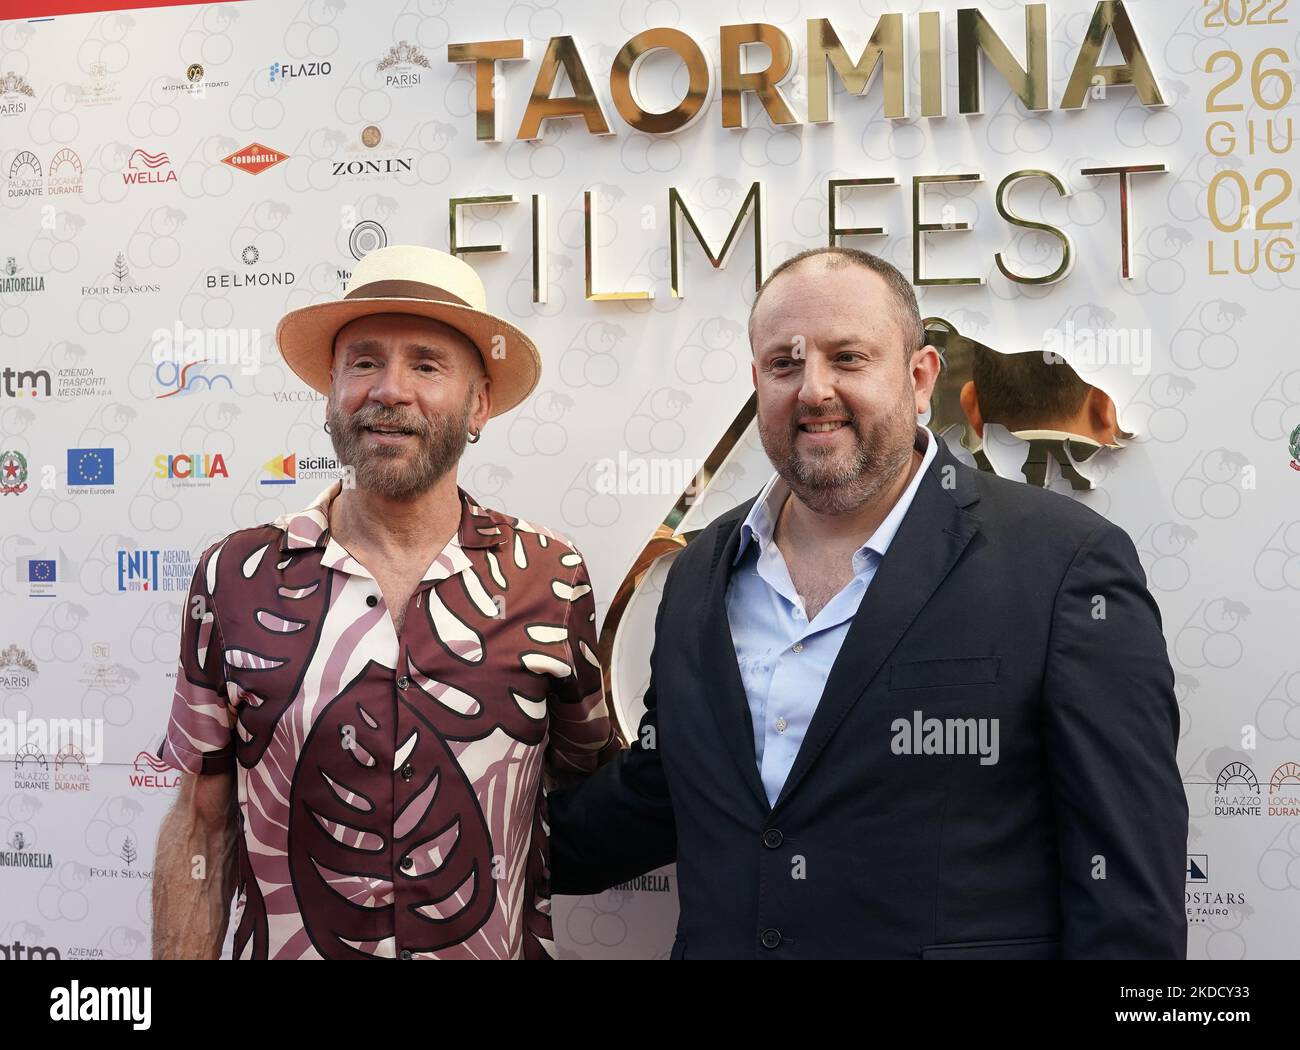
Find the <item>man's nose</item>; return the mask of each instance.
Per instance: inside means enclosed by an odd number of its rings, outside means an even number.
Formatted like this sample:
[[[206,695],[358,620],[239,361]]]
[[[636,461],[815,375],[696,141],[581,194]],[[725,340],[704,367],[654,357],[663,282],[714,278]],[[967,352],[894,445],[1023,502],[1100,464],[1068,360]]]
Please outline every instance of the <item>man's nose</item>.
[[[834,374],[830,364],[817,354],[811,354],[805,359],[802,371],[802,382],[799,393],[799,399],[802,404],[810,406],[820,405],[834,396],[833,385]]]
[[[386,406],[411,403],[413,399],[413,385],[409,370],[389,361],[381,370],[368,391],[368,399],[378,402]]]

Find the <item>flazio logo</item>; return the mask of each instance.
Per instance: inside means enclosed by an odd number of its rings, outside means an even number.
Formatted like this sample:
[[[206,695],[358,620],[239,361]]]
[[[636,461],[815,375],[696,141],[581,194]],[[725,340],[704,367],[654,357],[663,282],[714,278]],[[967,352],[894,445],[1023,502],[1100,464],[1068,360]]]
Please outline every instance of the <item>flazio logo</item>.
[[[309,77],[329,75],[332,69],[330,61],[323,62],[283,63],[276,62],[271,64],[269,68],[269,78],[272,83],[280,82],[292,78]]]
[[[21,494],[27,490],[28,466],[25,456],[17,450],[5,450],[0,452],[0,495]]]
[[[1293,470],[1300,471],[1300,425],[1297,425],[1290,434],[1289,439],[1289,449],[1291,457],[1290,465]]]

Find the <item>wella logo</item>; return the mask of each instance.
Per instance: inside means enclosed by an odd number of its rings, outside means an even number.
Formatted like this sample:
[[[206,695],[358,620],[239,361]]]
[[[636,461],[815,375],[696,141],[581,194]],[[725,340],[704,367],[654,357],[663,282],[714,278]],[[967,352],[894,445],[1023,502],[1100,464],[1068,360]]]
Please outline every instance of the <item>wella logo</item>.
[[[157,184],[177,181],[176,173],[172,170],[169,158],[165,152],[153,153],[137,148],[129,157],[127,167],[122,173],[124,183],[130,185]]]
[[[181,779],[179,771],[165,761],[146,751],[140,751],[136,757],[133,770],[129,775],[129,781],[132,786],[144,790],[159,790],[177,788]]]
[[[251,174],[258,174],[288,159],[289,155],[255,142],[222,159],[222,163]]]
[[[208,479],[220,477],[228,478],[229,474],[222,454],[199,454],[160,454],[155,457],[155,477],[161,479]]]

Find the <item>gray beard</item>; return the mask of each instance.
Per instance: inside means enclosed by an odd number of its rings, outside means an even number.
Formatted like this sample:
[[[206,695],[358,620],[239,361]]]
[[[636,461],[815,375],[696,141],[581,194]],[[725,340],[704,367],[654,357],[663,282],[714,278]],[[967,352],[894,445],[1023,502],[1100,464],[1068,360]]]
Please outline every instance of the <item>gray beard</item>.
[[[352,470],[356,489],[391,499],[410,500],[427,491],[457,465],[467,443],[467,429],[474,391],[472,387],[459,416],[447,415],[430,420],[377,406],[366,406],[350,416],[344,415],[331,401],[327,414],[333,446],[340,462]],[[414,459],[407,468],[395,462],[403,453],[401,449],[382,446],[368,447],[364,445],[364,428],[377,425],[401,427],[415,431],[419,444]]]
[[[902,435],[900,415],[877,426],[869,437],[863,434],[856,419],[849,423],[854,439],[854,446],[849,457],[832,467],[819,455],[800,455],[796,447],[798,427],[791,422],[788,427],[774,428],[759,420],[760,439],[773,467],[797,498],[813,512],[833,515],[849,512],[877,498],[889,488],[908,467],[913,449],[915,419],[909,416],[906,440]],[[901,432],[897,441],[891,441],[895,428]]]

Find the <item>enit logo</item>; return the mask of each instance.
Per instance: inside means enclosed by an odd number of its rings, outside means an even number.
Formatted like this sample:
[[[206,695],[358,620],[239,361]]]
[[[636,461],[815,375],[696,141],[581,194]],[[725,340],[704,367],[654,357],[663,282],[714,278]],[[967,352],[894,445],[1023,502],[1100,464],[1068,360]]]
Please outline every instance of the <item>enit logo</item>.
[[[228,469],[222,454],[183,454],[160,454],[154,457],[155,478],[167,480],[208,481],[217,478],[229,478]]]
[[[171,183],[177,181],[177,177],[166,152],[152,153],[137,147],[130,156],[126,168],[122,173],[124,183],[128,185],[137,185]]]
[[[269,79],[273,83],[291,78],[329,75],[332,68],[329,61],[322,62],[310,62],[294,64],[274,62],[269,66]]]
[[[255,142],[222,159],[222,163],[240,170],[256,175],[288,159],[289,155]]]
[[[178,788],[181,779],[180,772],[167,762],[146,751],[140,751],[136,757],[133,769],[129,774],[130,785],[141,790],[164,790]]]
[[[153,592],[164,591],[187,592],[193,573],[193,556],[187,549],[117,549],[117,592]]]

